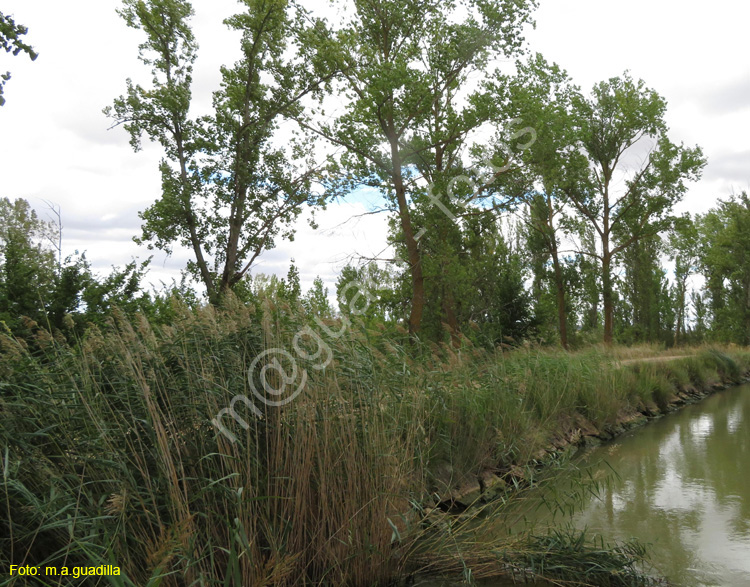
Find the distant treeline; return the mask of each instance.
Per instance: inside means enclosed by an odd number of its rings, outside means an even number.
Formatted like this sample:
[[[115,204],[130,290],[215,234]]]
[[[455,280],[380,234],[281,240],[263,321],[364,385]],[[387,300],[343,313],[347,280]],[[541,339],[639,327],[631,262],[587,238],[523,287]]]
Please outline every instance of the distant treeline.
[[[620,343],[656,342],[668,345],[713,342],[750,344],[750,198],[744,194],[721,202],[706,214],[680,217],[668,233],[641,240],[629,247],[615,267],[613,283],[615,339]],[[154,323],[167,324],[174,320],[173,297],[196,307],[207,302],[184,282],[164,287],[161,292],[147,291],[141,286],[149,262],[133,262],[106,275],[96,275],[84,254],[60,258],[58,225],[41,219],[25,200],[0,199],[0,316],[6,332],[23,338],[40,328],[67,336],[82,335],[88,325],[105,323],[115,307],[130,315],[140,312]],[[559,345],[558,294],[554,263],[528,219],[529,209],[513,216],[515,223],[487,223],[489,227],[464,251],[465,259],[453,288],[457,311],[449,314],[440,291],[427,297],[421,337],[427,342],[460,342],[462,336],[481,346],[515,345],[525,340]],[[246,277],[234,287],[235,297],[250,304],[270,294],[305,308],[312,314],[328,318],[350,314],[353,308],[362,307],[367,326],[394,329],[407,326],[410,305],[408,272],[374,263],[345,266],[337,282],[338,308],[332,306],[327,288],[319,277],[311,289],[303,294],[297,269],[293,262],[285,279],[260,274]],[[603,326],[600,267],[585,253],[559,256],[569,340],[575,347],[600,340]],[[351,301],[366,287],[369,298],[366,302]],[[665,262],[674,273],[669,280]]]

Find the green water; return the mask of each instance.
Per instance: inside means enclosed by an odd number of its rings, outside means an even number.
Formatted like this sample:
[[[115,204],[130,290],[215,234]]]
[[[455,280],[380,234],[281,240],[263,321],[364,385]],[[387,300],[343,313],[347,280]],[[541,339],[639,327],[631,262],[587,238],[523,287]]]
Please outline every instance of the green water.
[[[616,471],[619,477],[608,475],[608,481],[601,484],[597,497],[583,495],[572,517],[555,515],[555,523],[571,522],[578,528],[587,528],[609,540],[624,540],[634,537],[649,545],[656,572],[677,586],[750,586],[750,414],[750,385],[722,392],[632,432],[607,445],[591,451],[583,460],[594,478],[604,479],[610,471],[604,460]],[[536,524],[548,523],[552,515],[543,508],[530,515]],[[565,494],[565,482],[552,493],[556,495]]]

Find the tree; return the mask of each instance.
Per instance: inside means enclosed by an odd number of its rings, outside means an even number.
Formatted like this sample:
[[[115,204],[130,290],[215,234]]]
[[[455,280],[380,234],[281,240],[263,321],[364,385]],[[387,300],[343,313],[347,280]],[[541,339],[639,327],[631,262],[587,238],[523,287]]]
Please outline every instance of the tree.
[[[586,306],[583,324],[583,329],[596,330],[602,328],[601,313],[601,273],[597,265],[595,256],[596,246],[596,238],[593,229],[583,232],[582,241],[581,256],[577,259],[580,268],[582,297]]]
[[[310,289],[305,295],[302,301],[303,306],[308,314],[319,317],[330,318],[333,313],[331,306],[328,300],[328,288],[326,288],[323,281],[320,276],[316,276]]]
[[[666,102],[654,90],[647,88],[642,80],[635,82],[626,71],[623,76],[599,83],[594,87],[590,98],[579,97],[575,101],[580,127],[580,141],[589,162],[589,178],[567,192],[568,200],[597,233],[600,247],[597,257],[601,263],[604,316],[604,342],[611,345],[613,338],[614,314],[614,296],[612,270],[616,257],[639,240],[666,230],[672,225],[674,218],[670,215],[674,205],[681,200],[687,189],[686,182],[699,179],[705,160],[699,147],[690,148],[676,145],[669,140],[665,120]],[[645,141],[652,144],[639,168],[623,182],[624,188],[620,191],[614,189],[624,174],[623,158],[631,148],[644,146]]]
[[[380,188],[386,194],[390,208],[397,216],[396,238],[403,244],[410,282],[409,331],[414,335],[420,331],[426,302],[424,260],[419,239],[426,234],[414,223],[414,207],[432,205],[433,199],[445,194],[451,178],[461,174],[461,157],[469,133],[491,117],[463,95],[471,75],[482,76],[491,58],[515,54],[522,41],[521,31],[535,5],[533,0],[469,1],[460,4],[451,0],[354,0],[347,8],[351,16],[341,28],[330,31],[331,58],[339,72],[340,93],[349,99],[346,112],[329,125],[319,124],[313,130],[346,151],[340,163],[356,181]]]
[[[38,53],[29,45],[24,42],[21,38],[28,33],[27,27],[16,23],[12,16],[7,16],[0,12],[0,49],[4,49],[6,53],[11,53],[16,56],[23,52],[27,54],[33,62],[37,59]],[[10,80],[11,76],[10,71],[0,75],[0,106],[4,105],[6,101],[3,95],[4,87],[5,83]]]
[[[712,335],[716,339],[744,345],[750,344],[750,198],[745,192],[726,201],[720,201],[717,207],[706,214],[697,218],[701,256],[700,263],[706,279],[706,289],[708,293]]]
[[[552,268],[551,276],[554,286],[559,338],[563,348],[568,349],[568,304],[566,298],[566,283],[560,251],[560,231],[568,222],[566,211],[566,194],[577,186],[586,167],[586,160],[578,148],[575,120],[572,111],[574,97],[578,96],[578,88],[573,85],[568,75],[555,64],[549,64],[538,53],[532,60],[517,65],[518,73],[510,82],[509,116],[537,129],[536,140],[520,154],[522,165],[512,172],[524,186],[522,199],[527,205],[526,223],[528,230],[527,241],[537,258],[537,280],[541,279],[546,259],[550,261]]]
[[[471,216],[466,231],[466,249],[468,254],[464,261],[467,271],[467,287],[460,292],[459,319],[461,323],[474,325],[479,337],[476,342],[494,347],[505,342],[520,341],[537,331],[538,322],[532,314],[532,298],[525,286],[528,274],[521,251],[521,239],[515,226],[511,225],[504,232],[493,213]],[[469,330],[469,337],[473,336]]]
[[[26,316],[38,322],[43,322],[45,318],[45,304],[49,302],[54,291],[55,273],[56,268],[54,254],[44,244],[54,230],[53,224],[41,220],[26,200],[2,198],[0,202],[0,318],[12,331],[20,325],[22,316]]]
[[[675,312],[676,316],[674,342],[676,345],[684,341],[687,333],[686,329],[687,309],[687,282],[690,276],[694,274],[699,270],[700,246],[698,231],[696,224],[691,218],[689,214],[684,214],[674,226],[669,235],[669,247],[670,259],[675,262]]]
[[[405,300],[408,299],[408,287],[402,287],[404,283],[396,278],[391,267],[380,268],[375,262],[370,262],[357,268],[350,264],[343,267],[336,283],[336,295],[339,311],[342,315],[350,319],[354,317],[361,319],[368,328],[373,328],[377,325],[386,325],[393,326],[404,313]]]
[[[222,293],[234,287],[246,275],[261,252],[273,247],[276,236],[293,237],[292,223],[300,215],[303,205],[318,202],[312,193],[312,183],[317,174],[308,144],[301,140],[281,140],[277,133],[282,119],[302,115],[301,99],[322,90],[326,76],[309,45],[316,27],[299,7],[285,0],[241,0],[247,10],[224,21],[232,29],[242,32],[241,59],[232,67],[222,67],[222,88],[214,93],[214,115],[190,119],[192,69],[198,48],[188,21],[194,12],[189,0],[124,0],[121,14],[128,26],[144,31],[147,40],[140,46],[140,60],[152,67],[153,81],[151,90],[129,82],[126,94],[105,112],[129,132],[133,149],[138,150],[142,134],[163,146],[161,198],[140,215],[144,221],[142,238],[136,240],[170,252],[175,241],[191,248],[194,255],[189,267],[204,283],[211,303],[218,303]]]
[[[672,339],[671,331],[676,319],[665,271],[662,266],[661,259],[666,252],[662,239],[657,234],[637,240],[621,254],[621,264],[624,270],[624,274],[618,285],[618,292],[621,298],[620,311],[619,338],[628,343],[661,341],[671,343]]]
[[[26,200],[2,198],[0,202],[0,319],[14,334],[28,334],[27,321],[24,317],[29,318],[41,328],[62,330],[75,325],[79,334],[91,323],[102,324],[114,306],[131,315],[138,311],[153,312],[153,303],[150,294],[143,292],[141,287],[150,259],[140,263],[134,260],[121,269],[114,266],[108,275],[97,277],[85,255],[70,255],[62,262],[58,256],[61,246],[61,224],[41,219]]]
[[[703,342],[707,329],[707,316],[708,312],[704,298],[700,291],[692,290],[691,293],[691,303],[695,311],[695,324],[694,331],[695,337],[698,342]]]

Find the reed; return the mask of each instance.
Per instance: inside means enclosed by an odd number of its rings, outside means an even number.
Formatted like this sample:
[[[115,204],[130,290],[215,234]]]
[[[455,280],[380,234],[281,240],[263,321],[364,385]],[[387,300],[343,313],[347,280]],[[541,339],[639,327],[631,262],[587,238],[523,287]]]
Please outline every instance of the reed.
[[[29,340],[0,337],[0,509],[0,569],[12,564],[62,567],[116,564],[124,575],[109,580],[115,585],[391,585],[421,569],[439,570],[458,561],[469,577],[523,567],[544,575],[551,559],[522,558],[519,544],[477,541],[477,521],[431,523],[424,513],[440,492],[457,486],[486,469],[499,470],[533,464],[565,423],[580,415],[597,427],[615,423],[620,411],[663,399],[690,383],[737,380],[750,364],[749,354],[741,349],[702,350],[697,355],[648,367],[622,366],[612,351],[593,348],[572,354],[530,347],[503,353],[465,347],[416,348],[396,336],[330,320],[327,335],[300,311],[274,298],[249,307],[229,299],[225,307],[191,309],[174,299],[172,325],[156,327],[142,317],[130,320],[115,311],[104,328],[91,328],[80,341],[40,330]],[[258,404],[261,416],[241,412],[249,427],[230,426],[239,441],[233,443],[210,422],[238,393],[252,398],[247,369],[264,350],[297,348],[305,349],[294,356],[308,377],[303,393],[280,409]],[[332,362],[321,370],[314,337],[297,337],[302,329],[315,327],[331,351]],[[4,575],[0,585],[10,585],[15,580]]]

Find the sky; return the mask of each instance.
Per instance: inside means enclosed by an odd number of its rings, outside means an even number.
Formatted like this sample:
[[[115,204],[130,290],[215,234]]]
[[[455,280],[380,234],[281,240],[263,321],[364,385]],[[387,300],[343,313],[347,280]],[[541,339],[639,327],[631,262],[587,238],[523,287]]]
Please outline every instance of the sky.
[[[190,255],[178,248],[170,258],[132,242],[141,231],[138,213],[160,196],[159,147],[145,143],[142,151],[134,153],[123,128],[113,128],[101,110],[124,92],[126,77],[147,85],[149,72],[136,58],[141,33],[127,28],[116,12],[120,0],[3,0],[0,9],[30,28],[26,40],[41,54],[33,64],[24,56],[0,55],[0,72],[10,70],[13,76],[6,86],[6,105],[0,109],[0,197],[25,198],[44,216],[49,202],[62,211],[64,255],[83,251],[98,271],[155,255],[146,281],[156,285],[178,278]],[[668,103],[666,119],[672,141],[701,146],[709,161],[701,181],[693,185],[677,211],[706,212],[719,199],[750,189],[750,3],[734,0],[714,0],[710,5],[694,0],[539,0],[535,29],[527,32],[528,48],[563,67],[583,90],[627,70],[665,97]],[[252,272],[285,275],[292,257],[299,268],[303,290],[319,275],[333,292],[338,271],[352,258],[377,256],[386,245],[387,219],[386,214],[363,214],[379,203],[378,194],[361,192],[317,214],[319,230],[313,230],[302,216],[294,242],[282,242],[262,256]],[[200,47],[194,75],[194,106],[197,114],[209,111],[212,91],[219,87],[219,65],[232,63],[238,55],[238,37],[226,29],[221,21],[239,7],[235,0],[195,0],[194,31]]]

